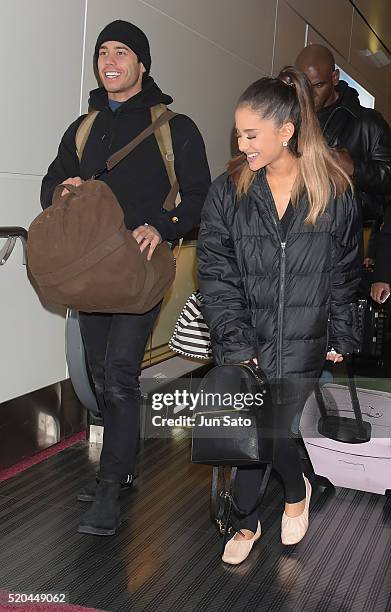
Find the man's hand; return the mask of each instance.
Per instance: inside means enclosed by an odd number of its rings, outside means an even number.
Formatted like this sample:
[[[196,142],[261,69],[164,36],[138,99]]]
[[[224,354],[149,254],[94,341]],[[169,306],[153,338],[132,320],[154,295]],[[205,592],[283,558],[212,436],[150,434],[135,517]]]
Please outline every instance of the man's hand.
[[[371,296],[374,301],[380,304],[384,303],[390,295],[390,284],[383,282],[376,282],[371,285]]]
[[[351,178],[354,172],[354,164],[351,156],[347,149],[330,149],[331,154],[333,155],[334,159]]]
[[[140,246],[140,251],[143,252],[149,245],[149,251],[147,256],[147,260],[151,260],[153,253],[155,249],[162,241],[161,236],[157,229],[152,226],[147,224],[140,226],[133,230],[132,234]]]
[[[83,180],[79,177],[71,177],[60,183],[63,184],[68,184],[72,185],[76,187],[80,186],[83,182]],[[64,189],[61,194],[61,197],[65,195],[70,192],[66,189]]]
[[[326,360],[327,360],[331,361],[335,363],[342,362],[343,360],[343,355],[337,353],[333,350],[331,351],[329,351],[326,356]]]
[[[363,261],[363,264],[368,270],[373,268],[375,264],[375,262],[373,258],[369,257],[365,257]]]

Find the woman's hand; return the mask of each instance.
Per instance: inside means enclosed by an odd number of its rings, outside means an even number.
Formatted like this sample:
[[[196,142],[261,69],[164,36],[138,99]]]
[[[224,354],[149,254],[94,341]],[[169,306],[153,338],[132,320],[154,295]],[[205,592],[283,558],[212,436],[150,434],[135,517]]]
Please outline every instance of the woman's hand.
[[[327,352],[326,359],[335,363],[342,362],[343,360],[343,355],[339,354],[334,350],[330,350],[332,351]]]
[[[257,366],[258,366],[258,363],[257,358],[253,357],[255,358],[249,359],[251,360],[247,360],[241,363],[246,364],[247,364],[251,362]]]

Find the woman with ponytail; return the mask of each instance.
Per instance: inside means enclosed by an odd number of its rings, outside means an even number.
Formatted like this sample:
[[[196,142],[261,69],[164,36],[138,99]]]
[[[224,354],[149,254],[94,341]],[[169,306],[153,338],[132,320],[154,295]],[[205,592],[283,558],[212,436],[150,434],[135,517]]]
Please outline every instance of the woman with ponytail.
[[[290,433],[292,420],[302,409],[318,378],[325,360],[340,361],[356,347],[356,337],[353,327],[355,308],[353,303],[358,285],[361,261],[361,222],[350,179],[334,160],[325,143],[315,114],[311,86],[305,75],[292,67],[287,67],[275,78],[263,78],[250,85],[240,98],[235,111],[236,130],[240,154],[229,162],[227,172],[214,181],[204,206],[198,246],[200,291],[203,297],[202,310],[210,329],[215,361],[219,364],[252,361],[260,367],[273,385],[275,436],[273,466],[284,485],[285,505],[281,525],[282,544],[297,544],[307,532],[311,486],[304,474],[297,446]],[[237,531],[226,545],[222,560],[235,565],[244,560],[262,533],[257,511],[238,521]],[[235,488],[237,506],[249,510],[254,506],[263,472],[262,468],[243,467],[238,470]]]

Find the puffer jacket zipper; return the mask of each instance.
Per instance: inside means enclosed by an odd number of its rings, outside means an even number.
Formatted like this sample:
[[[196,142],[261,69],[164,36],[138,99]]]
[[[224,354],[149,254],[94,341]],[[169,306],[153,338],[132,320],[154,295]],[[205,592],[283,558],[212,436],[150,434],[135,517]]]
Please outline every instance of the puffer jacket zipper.
[[[279,290],[278,305],[277,336],[277,363],[276,374],[278,379],[281,379],[283,375],[282,362],[283,335],[284,317],[285,280],[286,278],[286,243],[289,227],[284,240],[282,240],[277,219],[273,209],[277,212],[277,211],[273,197],[265,175],[264,179],[269,201],[270,202],[271,210],[269,209],[281,247],[280,254]]]
[[[277,366],[277,378],[282,378],[282,357],[283,333],[284,310],[285,288],[286,253],[285,249],[286,245],[286,242],[281,242],[280,271],[279,299],[278,324],[278,343]]]

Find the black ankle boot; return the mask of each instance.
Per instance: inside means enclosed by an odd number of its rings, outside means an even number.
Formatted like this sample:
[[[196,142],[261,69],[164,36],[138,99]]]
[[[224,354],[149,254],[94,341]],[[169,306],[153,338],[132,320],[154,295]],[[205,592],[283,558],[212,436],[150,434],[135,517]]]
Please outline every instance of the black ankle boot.
[[[120,506],[119,502],[120,482],[102,478],[97,486],[95,498],[90,509],[85,514],[80,522],[78,529],[78,533],[83,533],[95,535],[101,535],[105,536],[114,535],[120,523]]]
[[[80,490],[77,495],[77,500],[83,502],[94,502],[99,482],[98,476],[95,480],[81,489]],[[129,491],[133,486],[136,475],[128,474],[127,478],[123,479],[120,484],[121,488],[120,487],[121,492],[125,491]]]

